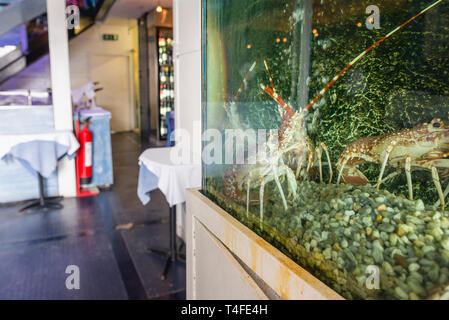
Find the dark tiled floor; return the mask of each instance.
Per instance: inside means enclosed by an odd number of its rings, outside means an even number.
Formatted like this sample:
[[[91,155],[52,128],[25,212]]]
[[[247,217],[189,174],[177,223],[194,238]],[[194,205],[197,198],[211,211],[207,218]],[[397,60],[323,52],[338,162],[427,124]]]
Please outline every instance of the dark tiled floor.
[[[168,224],[154,224],[141,227],[137,227],[129,230],[123,231],[123,236],[132,259],[137,265],[145,265],[147,268],[138,268],[139,277],[143,280],[143,284],[148,297],[153,299],[160,296],[160,291],[167,292],[172,294],[185,291],[185,265],[181,263],[175,267],[173,271],[169,273],[166,281],[160,281],[160,270],[163,270],[166,261],[165,258],[156,256],[150,257],[146,248],[161,246],[159,244],[168,243]],[[161,282],[158,287],[154,286],[156,282]]]
[[[74,237],[39,243],[18,246],[0,251],[0,273],[0,298],[5,299],[127,299],[128,296],[115,259],[113,250],[106,235],[101,234],[96,236]],[[68,265],[75,265],[79,267],[80,273],[80,290],[68,290],[65,285],[67,275],[65,272]]]
[[[32,212],[20,215],[17,210],[24,204],[0,205],[0,299],[185,299],[185,266],[181,264],[174,267],[167,280],[163,281],[159,277],[165,261],[160,257],[147,252],[147,247],[155,245],[164,246],[168,241],[168,205],[160,191],[154,191],[151,196],[152,200],[147,206],[142,206],[136,194],[138,171],[138,156],[149,145],[142,145],[138,136],[131,133],[121,133],[112,135],[115,184],[110,190],[103,190],[99,196],[86,198],[63,200],[64,209],[60,211]],[[65,272],[67,265],[77,265],[80,271],[80,290],[66,290],[65,281],[68,276]],[[130,229],[119,229],[127,224]]]

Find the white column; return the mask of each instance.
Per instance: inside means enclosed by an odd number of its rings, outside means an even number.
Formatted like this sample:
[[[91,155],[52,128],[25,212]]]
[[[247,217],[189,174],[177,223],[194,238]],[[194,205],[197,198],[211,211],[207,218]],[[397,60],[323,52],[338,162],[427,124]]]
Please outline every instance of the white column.
[[[201,70],[201,0],[173,0],[173,7],[174,49],[175,93],[175,130],[182,129],[189,133],[190,138],[176,144],[176,148],[180,148],[184,153],[191,152],[191,162],[196,163],[201,163]],[[184,239],[185,213],[185,205],[179,205],[177,208],[177,234]],[[201,180],[194,183],[200,184]]]
[[[174,0],[173,5],[174,18],[173,22],[174,32],[175,94],[175,130],[183,129],[190,134],[190,145],[185,145],[188,141],[183,144],[178,144],[177,148],[184,148],[192,153],[193,162],[201,162],[201,132],[195,132],[201,125],[201,46],[201,0]]]
[[[71,95],[71,89],[69,63],[68,36],[66,25],[65,0],[47,0],[48,31],[51,72],[52,93],[53,97],[54,121],[56,130],[73,130]],[[66,197],[71,197],[76,196],[76,185],[75,162],[64,157],[59,163],[58,172],[59,195]]]

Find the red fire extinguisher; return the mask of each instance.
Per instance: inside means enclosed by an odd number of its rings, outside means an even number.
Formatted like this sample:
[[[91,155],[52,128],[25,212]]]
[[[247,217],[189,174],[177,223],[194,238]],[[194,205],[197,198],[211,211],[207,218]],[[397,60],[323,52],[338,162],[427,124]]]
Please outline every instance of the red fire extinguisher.
[[[83,121],[84,125],[82,129],[79,133],[78,138],[80,145],[78,156],[78,163],[80,183],[82,185],[87,185],[91,183],[92,179],[92,145],[93,137],[92,132],[88,129],[88,124],[90,124],[90,118],[88,118]]]

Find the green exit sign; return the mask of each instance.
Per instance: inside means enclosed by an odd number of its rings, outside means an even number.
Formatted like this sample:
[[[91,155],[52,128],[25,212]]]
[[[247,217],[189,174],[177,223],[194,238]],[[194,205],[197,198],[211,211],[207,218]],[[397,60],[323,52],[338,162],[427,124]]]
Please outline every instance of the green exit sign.
[[[103,34],[103,40],[108,41],[118,41],[118,35],[116,34]]]

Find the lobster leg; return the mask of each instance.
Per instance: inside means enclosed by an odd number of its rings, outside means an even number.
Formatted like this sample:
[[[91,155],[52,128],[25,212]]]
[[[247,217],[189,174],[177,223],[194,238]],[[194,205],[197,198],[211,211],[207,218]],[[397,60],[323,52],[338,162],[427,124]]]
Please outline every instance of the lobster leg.
[[[345,169],[349,161],[355,159],[362,159],[367,162],[376,162],[376,159],[368,155],[361,153],[356,152],[352,153],[353,152],[348,152],[343,158],[340,165],[339,174],[337,180],[337,184],[339,184],[342,177],[345,183],[347,183],[359,185],[363,185],[369,183],[369,181],[363,174],[363,173],[358,170],[356,165],[355,167],[350,164],[347,169],[346,169],[348,173],[344,174]],[[338,164],[340,161],[337,164],[337,170],[338,168]]]
[[[311,167],[312,167],[313,163],[313,153],[314,153],[309,143],[307,142],[306,141],[306,146],[308,154],[308,163],[306,169],[306,173],[308,174]],[[302,166],[302,159],[303,155],[302,153],[298,153],[297,160],[297,165],[296,175],[296,179],[298,179],[301,172]]]
[[[443,194],[445,198],[449,193],[449,184],[448,184]]]
[[[332,181],[333,173],[332,166],[328,150],[327,146],[322,142],[320,144],[321,148],[325,151],[328,161],[329,169],[330,178],[329,176],[329,185]]]
[[[432,179],[434,183],[438,193],[439,199],[439,203],[441,204],[442,212],[444,212],[445,204],[444,196],[439,178],[438,172],[434,164],[435,160],[438,160],[440,157],[436,158],[419,163],[418,164],[419,166],[423,168],[427,168],[427,169],[431,170],[432,175]],[[446,157],[449,154],[446,154],[442,156],[441,157]]]
[[[320,182],[321,184],[323,181],[322,166],[322,162],[321,155],[322,157],[321,148],[322,147],[318,146],[315,149],[315,153],[317,157],[319,166],[319,170]]]
[[[400,169],[390,174],[385,178],[382,181],[382,183],[384,183],[388,180],[396,176],[401,173],[401,170]]]
[[[409,194],[409,199],[412,200],[413,200],[413,191],[412,187],[411,170],[411,158],[409,154],[406,158],[405,163],[405,170],[407,181],[408,188]]]
[[[292,170],[289,166],[285,165],[282,167],[285,172],[283,173],[286,177],[289,190],[289,196],[292,195],[295,200],[297,197],[297,184],[294,172]]]
[[[313,154],[313,150],[309,143],[306,143],[306,144],[308,151],[308,163],[306,171],[307,175],[308,175],[312,166],[313,166],[314,160]]]
[[[445,199],[449,193],[449,184],[448,184],[443,193],[443,199]],[[436,207],[440,205],[441,204],[441,200],[440,199],[433,205]]]
[[[344,159],[341,166],[338,176],[337,181],[337,185],[341,184],[340,183],[340,179],[341,181],[342,174],[347,163],[351,157],[351,153],[349,153]]]
[[[443,198],[445,199],[449,193],[449,184],[448,184],[443,193]],[[435,206],[441,205],[440,204],[441,201],[439,200],[435,203]]]
[[[285,210],[289,209],[288,208],[286,199],[280,183],[277,170],[275,166],[274,165],[272,169],[275,181],[280,193],[283,203]]]
[[[297,161],[296,179],[300,178],[299,177],[300,172],[302,168],[302,161],[300,159],[301,156],[298,156]]]
[[[441,161],[443,160],[440,160],[449,156],[449,153],[445,153],[435,158],[422,162],[418,163],[418,166],[431,169],[432,171],[432,177],[436,187],[439,196],[439,200],[435,203],[435,207],[441,204],[442,210],[444,213],[445,203],[445,198],[449,192],[449,185],[448,185],[443,193],[439,179],[438,172],[435,166],[435,164],[439,165],[443,167],[447,167],[447,165],[442,165]]]
[[[432,164],[431,165],[430,163],[429,168],[431,168],[432,174],[432,178],[435,185],[436,186],[439,198],[441,204],[442,212],[444,212],[445,206],[445,202],[443,193],[441,185],[436,167]]]
[[[386,150],[386,154],[382,164],[381,170],[377,183],[376,189],[379,190],[380,186],[387,162],[388,162],[389,156],[394,147],[397,143],[396,139],[395,141],[394,139],[388,146]]]
[[[261,179],[260,192],[260,218],[263,222],[263,204],[264,190],[265,184],[273,180],[274,179],[280,193],[284,208],[286,211],[288,208],[286,198],[279,179],[279,172],[277,166],[272,166],[270,170],[271,174]],[[289,183],[289,187],[294,190],[292,190],[295,198],[296,198],[296,190],[294,189],[296,181],[293,173],[289,167],[284,165],[280,168],[286,172],[282,171],[281,175],[285,174],[287,177]],[[249,201],[247,201],[247,206],[247,210],[249,210],[248,205],[249,207]],[[247,194],[247,200],[249,199],[249,191]]]

